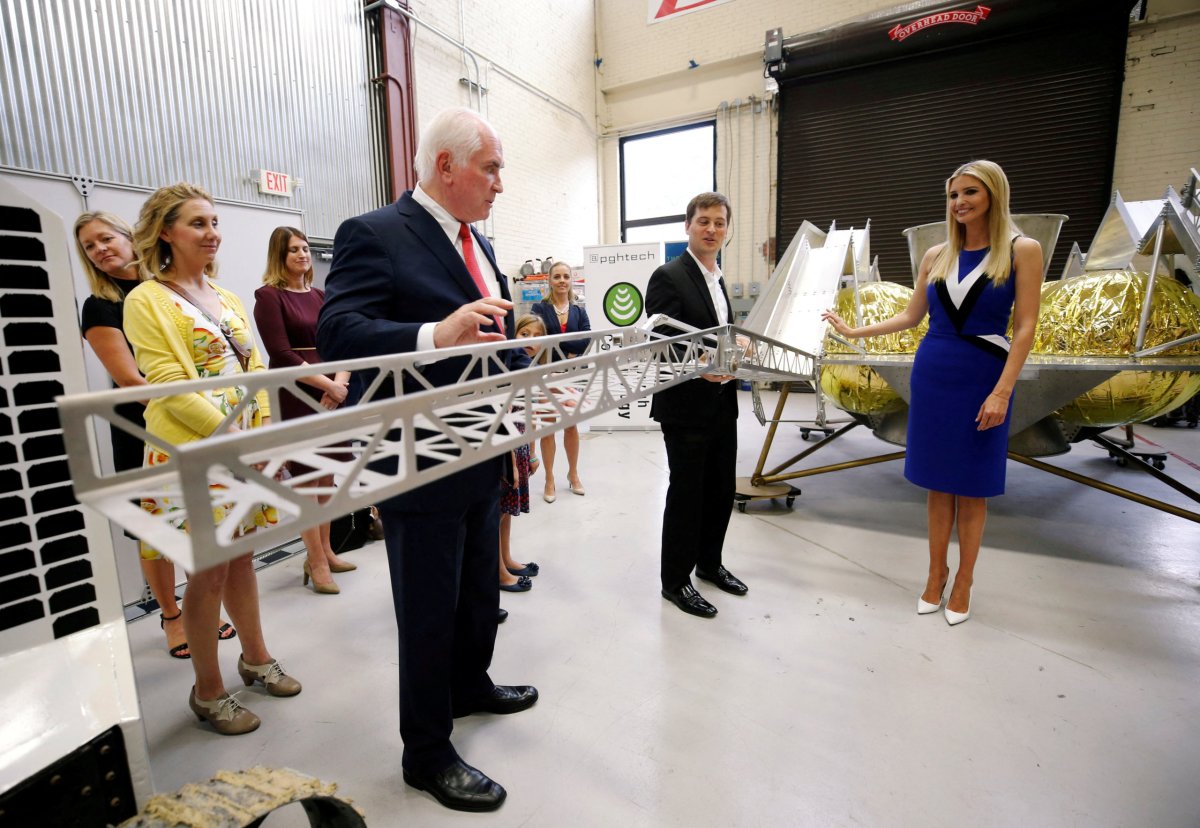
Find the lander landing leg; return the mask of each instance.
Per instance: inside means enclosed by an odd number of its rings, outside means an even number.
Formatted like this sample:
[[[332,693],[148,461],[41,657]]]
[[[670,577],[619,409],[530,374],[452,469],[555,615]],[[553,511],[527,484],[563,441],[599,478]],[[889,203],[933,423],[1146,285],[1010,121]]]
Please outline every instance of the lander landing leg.
[[[764,483],[756,485],[751,477],[737,477],[736,482],[736,489],[734,497],[734,503],[739,512],[745,513],[747,503],[755,500],[784,498],[787,508],[792,508],[796,497],[802,493],[800,489],[785,483]]]

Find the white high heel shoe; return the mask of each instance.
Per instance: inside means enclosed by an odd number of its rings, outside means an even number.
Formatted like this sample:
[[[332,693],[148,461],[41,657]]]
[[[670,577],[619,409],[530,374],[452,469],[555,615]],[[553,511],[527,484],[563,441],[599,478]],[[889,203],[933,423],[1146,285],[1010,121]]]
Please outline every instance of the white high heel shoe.
[[[922,597],[918,597],[917,608],[918,615],[931,614],[938,611],[941,607],[941,601],[945,591],[947,581],[943,586],[942,594],[940,594],[938,603],[931,603],[924,601]]]
[[[945,610],[945,616],[946,620],[950,626],[958,625],[969,619],[970,615],[971,592],[969,590],[968,597],[968,607],[966,611],[962,613],[956,612],[949,609],[948,604]]]

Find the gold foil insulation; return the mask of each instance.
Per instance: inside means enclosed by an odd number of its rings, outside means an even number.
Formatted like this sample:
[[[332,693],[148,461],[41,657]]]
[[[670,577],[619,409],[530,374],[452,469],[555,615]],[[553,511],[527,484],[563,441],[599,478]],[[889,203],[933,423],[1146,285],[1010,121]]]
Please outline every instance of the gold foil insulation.
[[[822,365],[820,373],[820,384],[825,395],[839,408],[853,413],[881,415],[902,409],[906,404],[873,368],[856,365]],[[856,321],[853,287],[845,288],[838,293],[834,310],[854,328],[886,320],[904,309],[912,297],[913,289],[891,282],[872,282],[859,286],[861,317]],[[927,320],[915,328],[882,336],[861,339],[859,343],[870,354],[913,354],[928,328]],[[829,354],[855,353],[851,349],[827,336],[824,342],[824,353]]]
[[[1032,350],[1034,354],[1053,355],[1127,357],[1135,352],[1138,327],[1149,275],[1119,271],[1088,274],[1063,281],[1049,282],[1043,285],[1039,322]],[[1112,426],[1145,421],[1180,405],[1200,389],[1200,374],[1185,372],[1123,371],[1056,412],[1067,423],[1092,426]],[[1155,280],[1150,316],[1143,348],[1151,348],[1200,331],[1200,298],[1169,277],[1159,276]],[[1200,354],[1200,340],[1164,352],[1160,357]]]

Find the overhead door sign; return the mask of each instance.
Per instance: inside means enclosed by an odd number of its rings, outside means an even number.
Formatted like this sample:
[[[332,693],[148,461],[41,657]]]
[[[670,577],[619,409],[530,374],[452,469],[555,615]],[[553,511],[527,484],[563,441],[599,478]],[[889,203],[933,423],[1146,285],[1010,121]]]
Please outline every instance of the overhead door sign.
[[[648,0],[648,23],[653,24],[664,20],[729,2],[732,0]]]
[[[954,23],[976,25],[987,18],[991,11],[989,7],[978,4],[974,10],[957,10],[932,14],[903,25],[899,24],[889,30],[889,37],[895,41],[902,41],[914,33],[939,25]]]

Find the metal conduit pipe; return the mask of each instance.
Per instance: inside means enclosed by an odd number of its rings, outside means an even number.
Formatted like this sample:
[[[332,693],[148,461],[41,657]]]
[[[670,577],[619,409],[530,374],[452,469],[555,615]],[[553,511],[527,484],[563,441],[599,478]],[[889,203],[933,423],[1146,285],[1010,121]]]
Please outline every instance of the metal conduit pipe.
[[[383,6],[400,13],[420,26],[461,50],[475,64],[476,78],[480,79],[479,60],[486,62],[488,67],[530,93],[577,118],[595,136],[595,126],[589,122],[584,114],[508,70],[433,26],[423,21],[411,11],[398,6],[389,0],[378,0],[364,7],[364,12]],[[482,111],[482,87],[477,80],[479,104],[476,108]]]
[[[756,228],[757,200],[757,114],[755,111],[754,96],[750,96],[751,102],[751,172],[750,176],[751,186],[749,248],[750,268],[746,278],[742,280],[745,284],[745,296],[749,299],[749,290],[748,283],[757,280],[757,260],[755,256],[754,245],[757,239]]]
[[[480,72],[476,54],[463,44],[431,25],[423,21],[412,12],[388,0],[379,0],[362,8],[364,14],[381,7],[385,7],[402,15],[414,23],[461,50],[474,63],[475,73],[475,84],[477,96],[476,110],[482,110],[482,87],[480,83]]]

